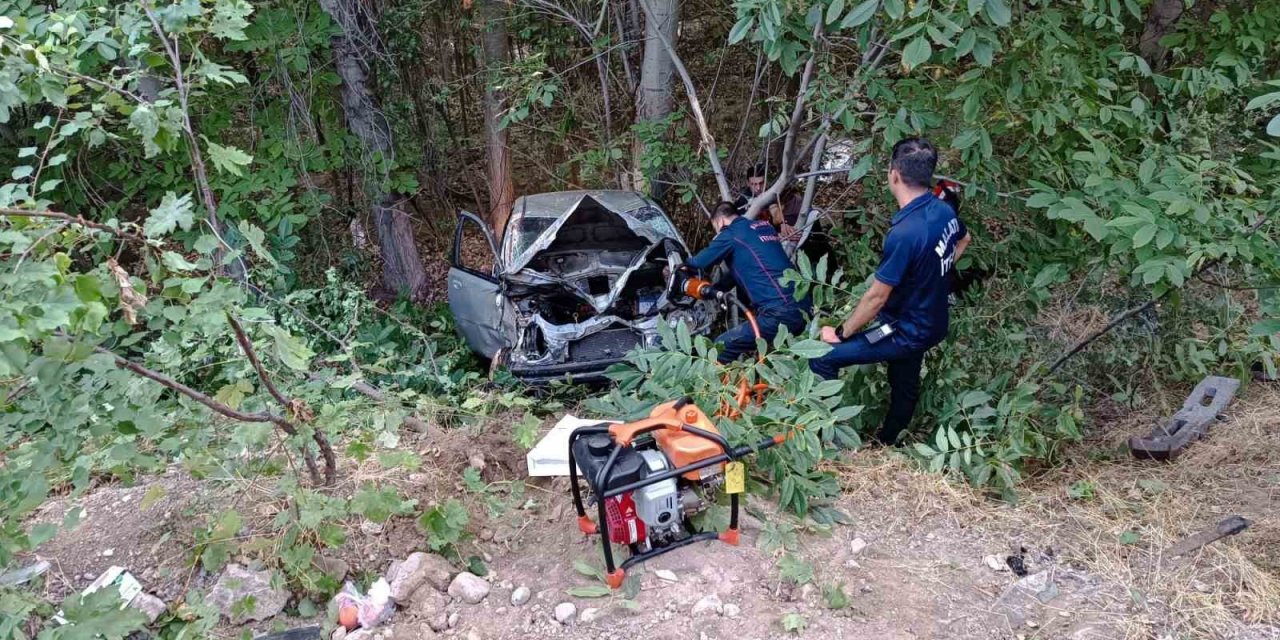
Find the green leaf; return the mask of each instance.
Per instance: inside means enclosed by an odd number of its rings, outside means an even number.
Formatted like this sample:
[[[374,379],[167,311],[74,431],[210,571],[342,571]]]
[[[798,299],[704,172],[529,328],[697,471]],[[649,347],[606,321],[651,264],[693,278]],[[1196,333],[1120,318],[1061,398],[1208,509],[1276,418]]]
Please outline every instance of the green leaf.
[[[829,25],[835,22],[843,14],[845,6],[845,0],[833,0],[833,2],[828,6],[825,17],[825,24]]]
[[[872,164],[872,157],[869,155],[864,155],[850,170],[846,178],[850,182],[855,182],[865,177],[870,171]]]
[[[790,350],[792,353],[802,358],[811,359],[819,358],[829,353],[833,349],[832,345],[826,343],[819,340],[811,339],[806,339],[791,345]]]
[[[1280,334],[1280,319],[1276,319],[1272,318],[1259,321],[1250,327],[1249,334],[1253,336],[1268,336]]]
[[[239,176],[243,175],[242,167],[250,166],[253,159],[250,155],[232,146],[225,146],[214,143],[206,138],[205,140],[209,156],[217,170]]]
[[[893,20],[898,20],[902,18],[904,14],[905,8],[902,0],[884,0],[884,6],[887,13]]]
[[[1266,128],[1266,133],[1274,137],[1280,137],[1280,114],[1276,114],[1268,124]]]
[[[1138,543],[1142,537],[1135,531],[1129,530],[1131,531],[1126,531],[1120,535],[1119,540],[1120,543],[1126,545],[1133,545]]]
[[[903,50],[902,59],[903,64],[909,68],[913,68],[928,61],[932,53],[932,48],[927,37],[921,35],[912,40]]]
[[[197,265],[189,261],[182,255],[172,251],[165,251],[162,255],[162,261],[165,266],[172,271],[184,273],[192,271],[198,268]]]
[[[178,228],[189,230],[194,222],[192,197],[190,193],[184,193],[180,198],[170,191],[165,194],[160,205],[151,211],[143,226],[144,235],[149,238],[154,238],[166,235]]]
[[[790,633],[798,633],[807,627],[807,621],[805,617],[798,613],[790,613],[785,615],[780,619],[780,623],[784,630]]]
[[[596,598],[608,596],[612,594],[612,589],[604,585],[588,585],[573,587],[566,590],[567,594],[575,597],[586,598]]]
[[[967,0],[967,11],[970,16],[976,16],[985,6],[985,0]]]
[[[11,178],[14,180],[20,180],[31,176],[34,172],[34,167],[29,165],[20,165],[13,168],[11,174]]]
[[[1149,224],[1139,228],[1133,237],[1133,245],[1135,249],[1140,248],[1148,244],[1155,236],[1159,229],[1154,225]]]
[[[999,26],[1005,26],[1009,24],[1011,20],[1011,12],[1009,8],[1003,0],[985,0],[985,6],[988,18],[994,23]]]
[[[255,254],[269,262],[274,266],[279,266],[272,254],[267,250],[265,245],[266,237],[264,232],[258,227],[246,221],[242,220],[238,225],[238,229],[246,240],[248,241]]]
[[[307,371],[314,353],[307,345],[290,334],[286,329],[273,325],[268,325],[265,330],[273,336],[276,355],[287,367],[296,371]]]
[[[869,21],[874,15],[880,4],[880,0],[865,0],[848,13],[839,24],[839,29],[845,29],[857,27]]]
[[[1058,202],[1059,198],[1057,194],[1046,192],[1038,192],[1029,197],[1024,203],[1031,208],[1046,208]]]
[[[745,38],[755,24],[755,18],[752,16],[747,16],[738,21],[731,30],[729,36],[729,45],[736,44]]]

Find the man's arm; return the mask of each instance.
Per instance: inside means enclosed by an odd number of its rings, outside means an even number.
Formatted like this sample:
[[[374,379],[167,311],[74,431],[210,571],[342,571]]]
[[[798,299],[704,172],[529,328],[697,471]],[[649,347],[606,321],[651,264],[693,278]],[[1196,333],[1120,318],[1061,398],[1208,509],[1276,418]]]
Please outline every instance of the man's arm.
[[[687,260],[684,264],[688,267],[702,271],[709,269],[724,258],[731,250],[733,246],[733,241],[727,230],[723,230],[715,236],[709,245],[700,252]]]
[[[954,262],[958,262],[970,243],[971,239],[971,235],[966,230],[965,234],[957,243],[954,249]]]
[[[874,319],[887,301],[894,287],[881,281],[874,277],[871,287],[863,295],[857,305],[853,314],[842,324],[840,333],[846,337],[851,336]]]

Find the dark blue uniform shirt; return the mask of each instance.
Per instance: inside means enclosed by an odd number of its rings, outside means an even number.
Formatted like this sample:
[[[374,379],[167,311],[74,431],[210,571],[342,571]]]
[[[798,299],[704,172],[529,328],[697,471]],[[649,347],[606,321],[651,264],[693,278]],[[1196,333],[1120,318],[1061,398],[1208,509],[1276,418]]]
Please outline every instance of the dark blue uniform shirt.
[[[950,206],[927,191],[906,205],[892,218],[890,230],[885,239],[883,257],[875,275],[876,279],[894,287],[880,314],[880,320],[890,323],[911,348],[926,349],[939,343],[947,336],[949,320],[948,296],[951,290],[947,274],[954,267],[956,243],[967,234],[967,230]]]
[[[728,259],[736,285],[747,294],[757,312],[809,311],[811,305],[808,297],[798,303],[794,297],[794,285],[781,283],[782,274],[793,267],[793,263],[785,253],[776,230],[769,222],[738,217],[720,231],[707,247],[687,261],[686,265],[699,270],[708,270],[721,260]]]

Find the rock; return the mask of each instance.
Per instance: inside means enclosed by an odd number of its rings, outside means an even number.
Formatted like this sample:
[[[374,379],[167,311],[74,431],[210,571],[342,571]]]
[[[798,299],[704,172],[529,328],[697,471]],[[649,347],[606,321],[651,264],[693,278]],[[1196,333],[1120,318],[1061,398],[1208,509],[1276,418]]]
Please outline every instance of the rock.
[[[316,556],[313,563],[326,575],[341,583],[345,578],[349,571],[349,566],[347,562],[338,558],[333,558],[325,556]]]
[[[1000,572],[1004,572],[1009,571],[1009,568],[1005,562],[997,555],[989,555],[984,557],[983,561],[986,566],[993,571]]]
[[[459,599],[468,604],[477,604],[486,598],[491,588],[490,584],[481,578],[468,572],[462,572],[457,575],[448,587],[448,594]]]
[[[106,549],[101,552],[102,557],[112,557],[114,554],[114,550],[112,549]]]
[[[410,608],[419,619],[432,619],[438,614],[446,613],[449,602],[449,597],[433,589],[419,588],[414,594],[411,600]]]
[[[374,631],[367,629],[359,629],[350,632],[345,636],[345,640],[375,640],[377,636]]]
[[[468,463],[471,468],[474,468],[478,471],[484,471],[486,464],[483,454],[476,453],[469,456]]]
[[[375,536],[379,535],[383,532],[384,528],[383,524],[370,521],[361,522],[360,528],[361,532],[370,536]]]
[[[586,608],[578,615],[578,621],[584,624],[590,624],[598,620],[601,613],[600,609],[596,608]]]
[[[348,632],[346,628],[340,624],[334,629],[331,640],[345,640],[348,634]]]
[[[570,602],[564,602],[557,605],[554,610],[554,617],[556,621],[562,624],[569,624],[573,619],[576,613],[576,606]]]
[[[713,593],[700,599],[692,608],[691,613],[695,616],[713,613],[718,615],[723,612],[723,604],[719,597]]]
[[[402,604],[410,599],[415,591],[424,583],[428,583],[440,592],[445,592],[450,586],[449,579],[452,574],[452,566],[442,557],[421,552],[416,552],[411,554],[403,561],[394,565],[388,573],[388,581],[391,586],[391,598],[398,604]]]
[[[447,628],[452,629],[456,627],[460,619],[460,614],[457,612],[453,612],[448,615],[447,622]]]
[[[481,634],[477,630],[473,629],[468,632],[466,636],[467,640],[481,640]]]
[[[850,544],[850,548],[852,556],[856,556],[862,552],[869,544],[859,537],[852,540]]]
[[[154,623],[167,609],[166,603],[162,600],[148,593],[139,593],[129,604],[130,607],[144,613],[147,617],[149,623]]]
[[[272,573],[268,571],[252,571],[236,564],[230,564],[210,591],[207,600],[235,625],[251,620],[261,621],[274,616],[282,611],[289,598],[289,593],[282,588],[274,588],[271,583]],[[252,607],[245,603],[247,598],[253,598]]]
[[[449,615],[442,611],[428,621],[428,625],[431,630],[437,632],[446,632],[449,628]]]
[[[531,592],[529,588],[525,586],[520,586],[511,593],[510,602],[513,606],[521,606],[528,602],[531,596]]]
[[[740,615],[741,611],[740,607],[735,604],[724,604],[722,610],[722,615],[727,618],[736,618]]]
[[[678,582],[678,577],[672,570],[660,569],[654,572],[657,577],[662,580],[668,582]]]

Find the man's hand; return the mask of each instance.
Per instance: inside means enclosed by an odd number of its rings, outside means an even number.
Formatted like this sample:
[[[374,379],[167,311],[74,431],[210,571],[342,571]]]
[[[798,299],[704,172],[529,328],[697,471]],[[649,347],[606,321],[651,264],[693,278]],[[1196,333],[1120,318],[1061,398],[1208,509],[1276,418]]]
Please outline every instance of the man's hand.
[[[838,336],[835,327],[825,326],[821,328],[820,337],[822,341],[831,344],[838,344],[842,342]]]
[[[797,231],[795,227],[791,225],[784,222],[781,227],[781,237],[784,239],[789,239],[795,235],[796,235]]]

